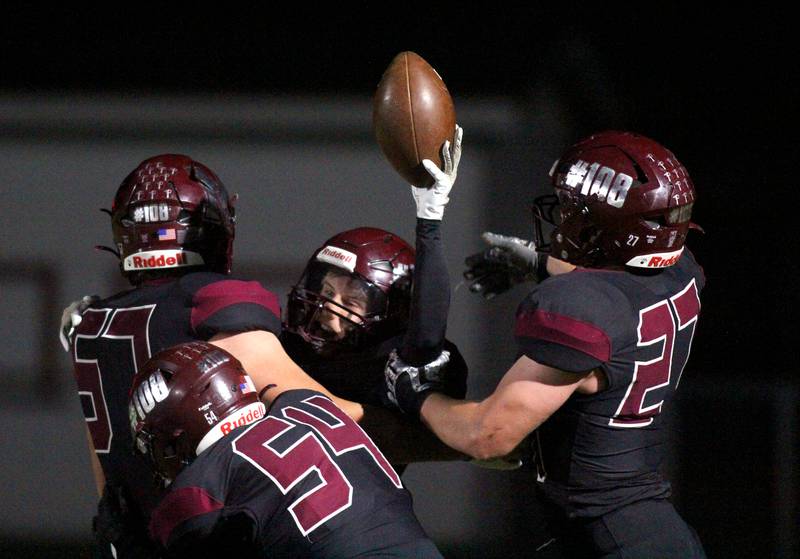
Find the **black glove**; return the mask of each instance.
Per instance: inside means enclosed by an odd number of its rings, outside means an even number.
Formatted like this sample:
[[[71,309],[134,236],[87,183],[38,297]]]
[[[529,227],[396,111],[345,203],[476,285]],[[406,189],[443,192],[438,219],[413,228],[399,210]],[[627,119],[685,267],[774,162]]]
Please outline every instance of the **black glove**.
[[[397,350],[393,350],[390,355],[385,370],[385,376],[387,388],[387,397],[395,406],[408,415],[418,420],[422,405],[427,397],[434,391],[442,391],[444,386],[444,371],[450,359],[450,352],[445,350],[434,360],[429,363],[419,367],[412,366],[404,362],[399,356]]]
[[[491,247],[484,251],[470,256],[465,259],[466,270],[463,275],[471,284],[469,288],[471,292],[480,294],[487,300],[510,289],[517,284],[530,281],[537,282],[546,277],[546,258],[539,254],[534,243],[520,238],[485,232],[481,237]]]
[[[93,529],[95,541],[94,559],[154,559],[160,557],[156,545],[148,537],[144,520],[138,513],[130,508],[123,491],[120,487],[107,483],[104,488],[103,495],[99,502],[97,515],[93,519]]]

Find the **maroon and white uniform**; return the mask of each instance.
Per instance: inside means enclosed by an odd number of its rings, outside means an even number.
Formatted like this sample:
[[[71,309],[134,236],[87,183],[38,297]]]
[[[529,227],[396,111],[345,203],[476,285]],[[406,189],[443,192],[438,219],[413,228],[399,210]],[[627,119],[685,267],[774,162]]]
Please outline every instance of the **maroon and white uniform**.
[[[179,277],[146,282],[135,288],[96,302],[83,313],[83,319],[76,331],[72,352],[75,376],[82,407],[95,449],[108,482],[123,487],[146,519],[156,502],[158,491],[149,467],[140,456],[133,454],[128,413],[128,399],[131,382],[136,371],[152,354],[178,343],[196,340],[207,340],[219,333],[264,330],[280,335],[280,309],[278,298],[255,281],[243,281],[213,272],[194,272]]]
[[[637,275],[629,272],[580,268],[548,279],[537,286],[519,308],[515,330],[521,353],[538,362],[567,372],[582,373],[599,368],[607,381],[607,387],[594,395],[575,394],[537,430],[539,449],[539,474],[545,494],[569,516],[597,517],[632,502],[647,498],[667,498],[671,487],[658,471],[666,450],[665,415],[687,362],[700,309],[699,294],[705,282],[702,270],[687,249],[677,264],[655,274]]]
[[[162,545],[171,556],[198,557],[217,550],[257,557],[303,557],[326,558],[369,557],[411,557],[440,558],[440,554],[413,514],[411,496],[388,461],[360,428],[325,396],[312,390],[293,390],[282,393],[273,403],[266,417],[252,424],[236,428],[203,452],[177,475],[164,499],[153,513],[150,526],[151,537]]]
[[[540,363],[574,374],[600,370],[608,384],[595,395],[576,393],[537,429],[534,438],[539,485],[552,529],[564,556],[609,557],[705,557],[699,538],[670,503],[671,486],[658,470],[667,452],[670,404],[684,372],[700,311],[700,294],[705,282],[702,270],[687,249],[676,264],[659,272],[638,274],[622,271],[581,268],[543,280],[520,306],[515,327],[520,353]]]

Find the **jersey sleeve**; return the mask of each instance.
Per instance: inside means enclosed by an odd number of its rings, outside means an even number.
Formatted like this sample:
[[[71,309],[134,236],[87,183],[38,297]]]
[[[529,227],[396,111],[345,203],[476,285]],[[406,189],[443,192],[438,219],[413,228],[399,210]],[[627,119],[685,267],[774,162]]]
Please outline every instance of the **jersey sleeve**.
[[[224,506],[223,499],[212,494],[208,489],[197,486],[174,487],[163,499],[153,513],[150,522],[150,533],[152,538],[166,549],[184,546],[183,542],[201,540],[207,538],[212,532],[215,525],[221,517]]]
[[[273,293],[267,290],[258,281],[246,281],[219,276],[211,278],[193,278],[193,282],[188,287],[191,297],[191,327],[200,338],[209,339],[218,333],[227,332],[235,333],[256,330],[266,330],[278,336],[281,331],[281,312],[278,297]]]
[[[414,366],[420,366],[433,360],[439,355],[444,344],[450,301],[449,277],[442,242],[440,221],[423,219],[418,219],[416,227],[415,262],[409,321],[399,353],[403,359]]]
[[[219,443],[204,451],[194,462],[183,469],[170,486],[169,490],[152,513],[149,528],[151,538],[168,551],[170,557],[195,557],[206,556],[206,551],[222,545],[221,549],[232,546],[235,540],[245,544],[252,541],[255,525],[251,516],[237,507],[230,506],[232,494],[237,488],[238,479],[229,444]],[[192,555],[195,550],[200,553]]]
[[[518,308],[514,330],[520,353],[539,363],[568,372],[583,373],[599,367],[610,360],[614,343],[624,334],[627,320],[615,321],[615,317],[628,316],[620,311],[619,306],[627,304],[613,292],[597,288],[592,281],[585,277],[579,281],[559,276],[540,283]]]
[[[444,393],[453,398],[462,399],[466,398],[467,388],[468,366],[464,358],[455,344],[449,340],[445,340],[444,348],[450,352],[450,359],[445,374],[445,380]]]

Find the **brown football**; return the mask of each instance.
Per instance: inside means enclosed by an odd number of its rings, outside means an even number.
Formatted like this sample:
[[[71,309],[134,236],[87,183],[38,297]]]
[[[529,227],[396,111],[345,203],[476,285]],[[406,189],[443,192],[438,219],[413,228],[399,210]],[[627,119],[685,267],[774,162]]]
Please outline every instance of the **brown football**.
[[[373,126],[377,141],[384,155],[396,171],[410,184],[421,187],[430,187],[434,181],[421,164],[423,159],[430,159],[442,169],[441,147],[446,140],[453,141],[456,119],[453,100],[441,77],[422,57],[412,51],[405,51],[398,54],[387,67],[377,87],[373,101]]]

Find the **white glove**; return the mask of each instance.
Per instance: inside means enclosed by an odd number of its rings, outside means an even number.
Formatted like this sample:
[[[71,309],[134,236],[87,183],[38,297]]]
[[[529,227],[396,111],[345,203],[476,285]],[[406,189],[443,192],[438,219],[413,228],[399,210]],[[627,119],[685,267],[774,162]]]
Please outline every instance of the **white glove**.
[[[536,249],[535,243],[531,240],[527,240],[512,236],[508,236],[490,232],[485,232],[480,236],[486,243],[492,247],[498,247],[508,250],[513,256],[517,258],[521,265],[523,263],[530,269],[535,269],[538,262],[539,255]]]
[[[59,338],[65,351],[69,353],[72,342],[72,337],[75,332],[75,328],[82,322],[82,313],[92,304],[101,298],[95,295],[81,297],[81,299],[73,302],[64,309],[62,313],[59,335]]]
[[[449,201],[448,195],[456,180],[459,161],[460,163],[463,129],[456,124],[453,144],[446,140],[442,147],[442,158],[444,165],[444,170],[440,169],[434,162],[425,158],[422,163],[426,170],[436,182],[429,188],[411,186],[412,195],[415,201],[418,218],[434,220],[442,220],[444,209]]]

